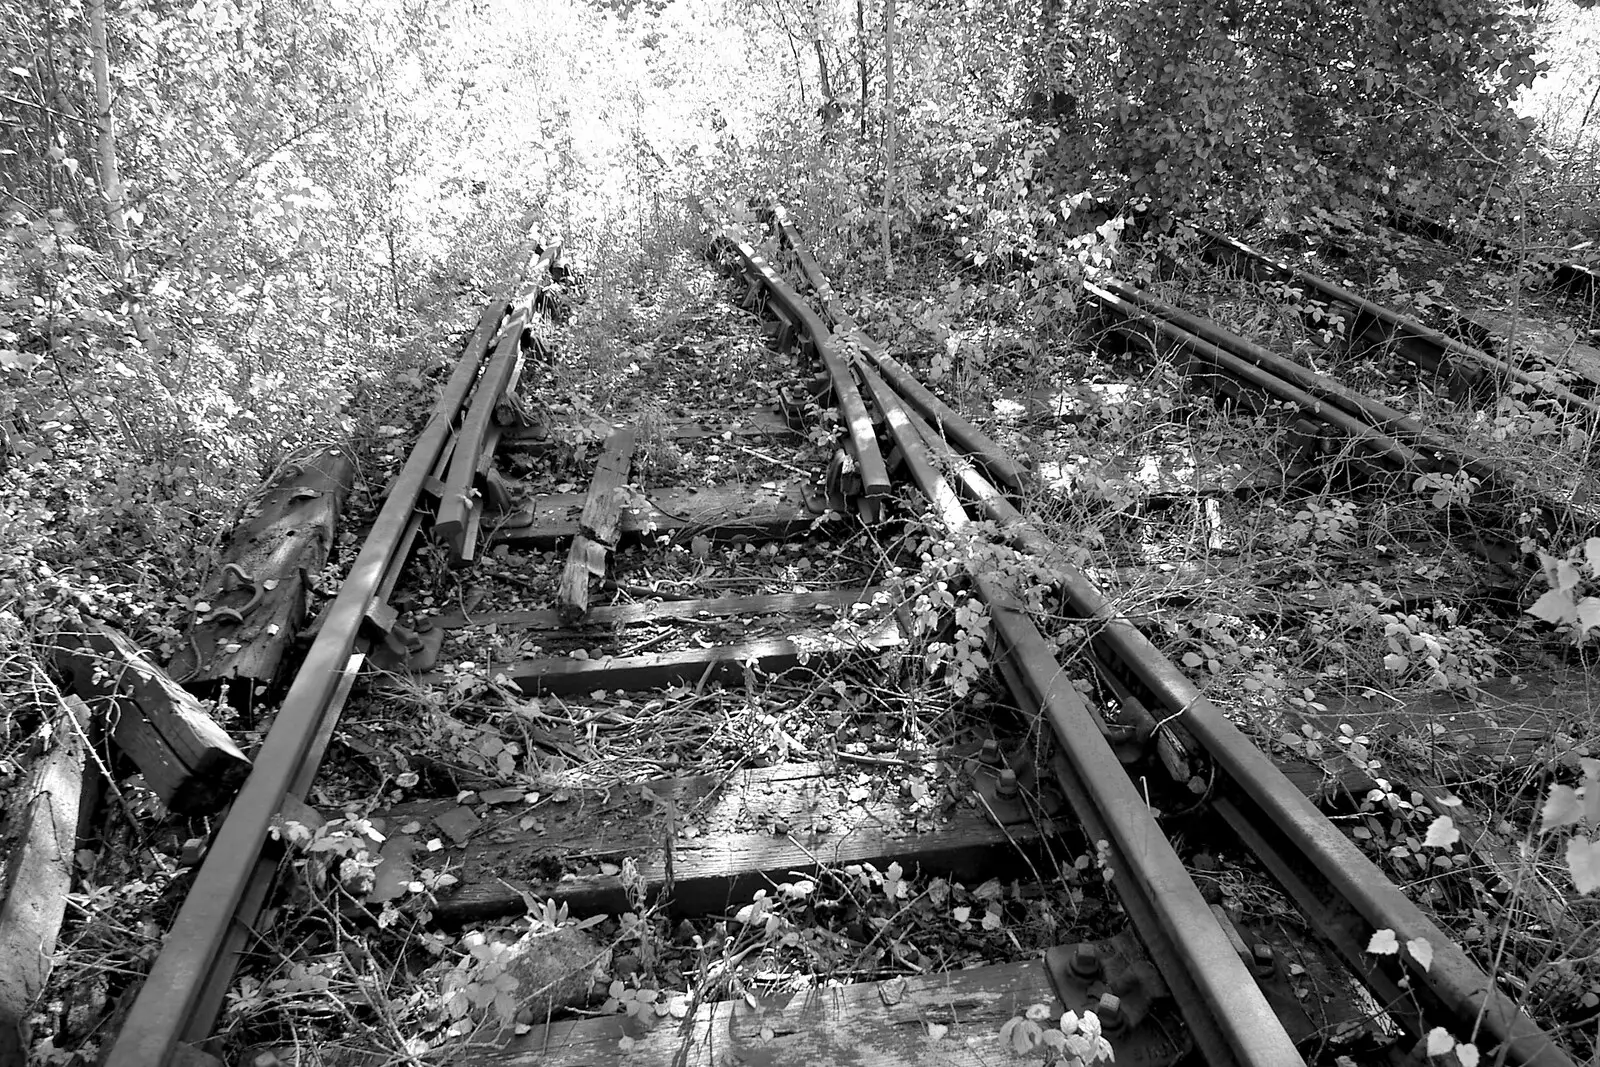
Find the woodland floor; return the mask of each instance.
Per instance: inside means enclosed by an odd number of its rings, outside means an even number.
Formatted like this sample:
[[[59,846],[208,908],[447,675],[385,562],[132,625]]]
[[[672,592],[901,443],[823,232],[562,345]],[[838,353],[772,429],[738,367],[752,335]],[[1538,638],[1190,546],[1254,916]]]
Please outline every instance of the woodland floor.
[[[1589,931],[1600,914],[1573,899],[1559,924],[1538,910],[1566,884],[1530,835],[1542,786],[1597,748],[1594,666],[1522,612],[1537,592],[1515,565],[1485,566],[1417,488],[1318,477],[1319,460],[1285,460],[1286,421],[1220,407],[1143,352],[1110,350],[1068,317],[1024,328],[1022,299],[1009,279],[960,273],[939,248],[904,262],[894,287],[852,292],[848,268],[837,287],[867,328],[1012,448],[1030,455],[1041,478],[1028,507],[1122,607],[1276,758],[1357,792],[1331,802],[1343,823],[1469,947],[1491,948],[1543,1018],[1570,1019],[1600,1004],[1600,974],[1581,961],[1541,967],[1567,928]],[[911,654],[850,662],[803,686],[767,678],[739,687],[518,699],[494,682],[494,665],[534,651],[584,658],[688,648],[781,632],[784,621],[695,619],[560,639],[535,649],[512,627],[472,623],[474,611],[549,608],[562,559],[555,552],[501,546],[471,572],[419,566],[394,601],[402,611],[459,613],[436,666],[448,687],[371,684],[353,700],[312,798],[322,814],[346,816],[301,858],[272,941],[231,992],[224,1023],[242,1063],[376,1062],[492,1035],[493,950],[555,919],[529,899],[529,916],[496,925],[427,922],[449,892],[399,889],[375,926],[352,913],[351,888],[370,893],[373,852],[360,826],[427,839],[464,794],[520,793],[504,839],[547,838],[515,858],[547,883],[617,872],[636,858],[582,853],[593,820],[641,820],[641,862],[656,832],[686,845],[725,833],[825,834],[839,825],[882,820],[903,830],[968,817],[975,802],[955,772],[1005,717],[1006,689],[987,674],[961,689]],[[637,894],[586,928],[570,957],[607,950],[592,988],[550,1005],[552,1011],[680,1017],[691,998],[813,980],[866,981],[972,964],[1036,959],[1048,945],[1103,936],[1123,923],[1091,849],[1064,837],[1040,852],[1037,824],[1013,862],[994,877],[955,881],[857,865],[769,888],[784,933],[769,937],[743,904],[711,918],[672,923]],[[606,422],[628,420],[641,428],[634,482],[642,494],[760,482],[780,499],[809,484],[832,452],[827,436],[782,441],[732,433],[811,372],[769,348],[731,283],[692,249],[631,277],[598,273],[554,340],[555,362],[525,375],[526,400],[549,423],[549,440],[509,456],[526,496],[582,493]],[[829,521],[800,543],[642,544],[618,554],[607,604],[648,594],[706,597],[886,588],[905,596],[940,578],[938,541],[909,506],[897,505],[884,525]],[[1532,424],[1548,414],[1460,407],[1413,376],[1347,352],[1290,291],[1271,292],[1189,266],[1154,286],[1170,300],[1446,425],[1581,500],[1595,478],[1582,428]],[[104,861],[72,919],[48,1017],[59,1049],[95,1041],[126,971],[150,955],[186,881],[173,876],[198,828],[141,822],[114,829],[125,858]],[[1590,309],[1552,300],[1531,280],[1437,245],[1377,229],[1317,233],[1280,252],[1375,299],[1441,319],[1431,300],[1522,317],[1579,338],[1600,324]],[[1431,818],[1417,807],[1448,790],[1509,859],[1532,844],[1537,891],[1496,895],[1489,871],[1443,867],[1418,843]],[[1171,799],[1170,822],[1190,839],[1189,857],[1223,902],[1266,917],[1293,910],[1249,859]],[[651,805],[620,786],[660,777],[741,783],[743,802],[729,805],[714,788]],[[791,809],[759,800],[780,774],[815,780],[811,801]],[[1057,612],[1048,633],[1066,655],[1085,644],[1083,629]],[[868,628],[889,613],[869,605],[819,625]],[[1396,635],[1440,664],[1386,662]],[[663,428],[689,418],[711,429],[703,438],[671,438]],[[450,991],[484,992],[458,1015]],[[928,351],[956,353],[936,374]],[[445,873],[418,861],[419,881]]]

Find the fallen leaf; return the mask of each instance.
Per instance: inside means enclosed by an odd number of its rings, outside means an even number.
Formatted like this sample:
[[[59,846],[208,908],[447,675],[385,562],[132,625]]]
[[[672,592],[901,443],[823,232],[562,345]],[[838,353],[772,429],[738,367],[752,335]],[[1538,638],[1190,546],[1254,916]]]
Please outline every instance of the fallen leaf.
[[[1399,941],[1393,929],[1385,928],[1375,931],[1366,947],[1366,952],[1382,955],[1393,955],[1398,953],[1399,947]]]

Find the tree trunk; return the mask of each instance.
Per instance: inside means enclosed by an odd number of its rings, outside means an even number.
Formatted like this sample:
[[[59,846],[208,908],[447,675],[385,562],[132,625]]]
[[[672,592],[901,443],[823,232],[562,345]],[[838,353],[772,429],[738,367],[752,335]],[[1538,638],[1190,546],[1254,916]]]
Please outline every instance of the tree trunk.
[[[104,201],[112,255],[124,280],[128,279],[130,271],[130,258],[118,160],[109,78],[109,59],[104,0],[89,0],[88,6],[92,72],[94,81],[98,135],[97,148],[101,193]]]
[[[865,31],[865,19],[864,0],[856,0],[856,15],[860,84],[860,100],[859,117],[861,138],[865,143],[868,131],[869,79],[867,41]]]
[[[895,0],[886,0],[884,40],[885,62],[885,143],[884,156],[885,164],[882,239],[886,278],[893,279],[893,266],[891,236],[891,211],[894,188],[895,135],[894,58]]]
[[[107,222],[110,250],[118,271],[119,281],[128,286],[129,316],[132,328],[149,358],[148,368],[156,379],[170,391],[173,386],[159,364],[160,345],[151,326],[132,290],[133,266],[117,152],[115,127],[109,77],[109,54],[105,0],[88,0],[91,69],[94,83],[99,181]]]

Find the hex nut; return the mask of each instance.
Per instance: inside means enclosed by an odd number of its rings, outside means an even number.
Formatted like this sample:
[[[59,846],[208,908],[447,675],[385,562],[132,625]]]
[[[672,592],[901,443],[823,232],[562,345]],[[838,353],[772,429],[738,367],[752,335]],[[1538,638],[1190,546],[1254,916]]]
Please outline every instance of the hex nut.
[[[1072,973],[1082,978],[1091,978],[1099,974],[1103,968],[1095,944],[1084,942],[1075,944],[1070,962],[1070,969]]]
[[[1120,997],[1110,992],[1106,992],[1101,994],[1095,1010],[1104,1030],[1118,1030],[1127,1023],[1127,1018],[1122,1009]]]
[[[1020,792],[1020,788],[1015,770],[1007,768],[1000,771],[998,778],[996,790],[998,797],[1009,799],[1017,797]]]
[[[1276,957],[1272,945],[1258,941],[1252,944],[1252,956],[1251,963],[1257,973],[1263,975],[1271,973],[1276,968]]]
[[[997,740],[991,738],[983,740],[979,755],[980,761],[986,765],[993,766],[999,765],[1002,760],[1000,748]]]

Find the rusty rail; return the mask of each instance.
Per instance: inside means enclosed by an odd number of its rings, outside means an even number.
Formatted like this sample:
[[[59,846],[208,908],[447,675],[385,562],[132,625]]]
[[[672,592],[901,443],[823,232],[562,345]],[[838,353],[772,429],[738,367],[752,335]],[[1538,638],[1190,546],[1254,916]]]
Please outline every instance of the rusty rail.
[[[809,344],[826,366],[841,418],[845,424],[853,456],[867,496],[880,499],[890,493],[890,479],[877,443],[876,431],[846,360],[827,327],[799,294],[778,275],[740,229],[729,225],[723,229],[723,236],[738,252],[753,283],[759,284],[782,313],[781,317],[803,336],[803,343]]]
[[[1339,286],[1274,258],[1250,246],[1221,233],[1202,228],[1198,231],[1208,240],[1213,248],[1225,250],[1263,267],[1269,272],[1302,285],[1327,300],[1346,305],[1402,340],[1426,347],[1442,369],[1451,358],[1462,361],[1472,367],[1467,376],[1469,382],[1479,381],[1485,370],[1506,381],[1513,381],[1536,393],[1545,393],[1573,409],[1600,418],[1600,403],[1585,398],[1557,383],[1538,380],[1514,365],[1429,328],[1417,321],[1366,299]]]
[[[329,609],[262,745],[252,771],[213,840],[158,955],[105,1061],[108,1067],[145,1067],[172,1062],[179,1042],[209,1028],[208,1010],[213,1017],[231,977],[235,956],[266,895],[261,873],[263,848],[274,820],[287,801],[308,789],[339,717],[370,613],[386,601],[382,595],[416,531],[414,516],[435,468],[448,453],[460,413],[506,309],[510,285],[504,285],[490,301],[418,439],[390,489],[377,519]]]
[[[1076,615],[1096,629],[1095,644],[1125,680],[1136,683],[1151,706],[1162,709],[1175,730],[1210,760],[1221,779],[1213,806],[1257,854],[1359,977],[1413,1037],[1422,1038],[1426,1026],[1449,1022],[1458,1038],[1488,1038],[1507,1062],[1538,1067],[1569,1067],[1573,1063],[1554,1041],[1332,823],[1284,775],[1133,623],[1116,611],[1092,582],[966,459],[945,449],[942,456],[966,494],[1016,547],[1044,561]],[[1099,819],[1114,827],[1116,818],[1133,818],[1121,801],[1127,780],[1109,752],[1088,756],[1101,734],[1091,714],[1086,726],[1069,707],[1053,704],[1063,676],[1048,646],[1033,647],[1017,620],[1027,620],[991,578],[976,577],[1009,652],[1027,662],[1049,655],[1052,668],[1028,694],[1051,722]],[[918,445],[902,428],[909,424],[888,385],[872,384],[915,479],[946,522],[958,526],[968,521],[949,484],[933,467],[937,437],[931,434]],[[1172,917],[1159,911],[1176,889],[1163,879],[1159,861],[1135,874],[1157,911],[1143,913],[1157,922],[1152,953],[1172,959]],[[1365,952],[1369,937],[1378,930],[1392,930],[1402,944],[1423,940],[1433,949],[1426,964],[1405,952],[1388,958]],[[1208,1011],[1222,1012],[1226,993],[1207,986],[1218,974],[1180,948],[1177,956],[1199,971],[1189,971]],[[1265,1046],[1251,1046],[1233,1027],[1239,1020],[1213,1014],[1213,1037],[1219,1029],[1232,1055],[1251,1056]],[[1210,348],[1207,358],[1234,356],[1190,334],[1186,343]],[[1127,847],[1126,828],[1111,833],[1119,847]],[[1291,1050],[1274,1061],[1292,1064],[1299,1055]],[[1143,837],[1136,839],[1138,848],[1157,847]],[[1102,289],[1099,298],[1126,303]],[[1422,1010],[1406,1008],[1408,993]],[[1233,1004],[1247,1018],[1251,1008]]]

